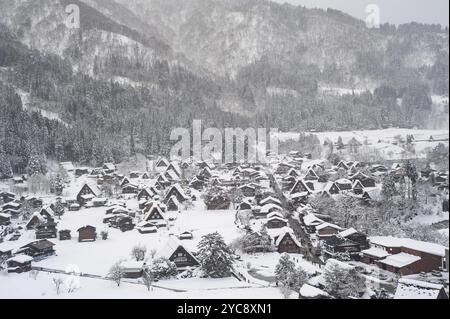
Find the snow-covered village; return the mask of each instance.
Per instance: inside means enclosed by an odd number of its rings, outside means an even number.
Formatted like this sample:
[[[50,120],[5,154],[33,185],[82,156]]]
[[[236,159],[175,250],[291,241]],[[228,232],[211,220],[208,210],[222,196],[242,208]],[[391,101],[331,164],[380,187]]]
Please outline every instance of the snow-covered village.
[[[316,306],[321,301],[345,304],[339,300],[449,299],[449,32],[447,0],[118,0],[0,0],[0,300],[7,301],[7,309],[21,309],[11,304],[17,300],[141,299],[150,303],[141,309],[159,310],[150,305],[163,302],[167,314],[193,314],[206,317],[246,314],[275,315],[285,305],[314,304],[315,311],[337,308]]]
[[[448,145],[428,139],[430,154],[421,160],[386,160],[379,156],[379,162],[346,160],[369,151],[340,137],[333,141],[327,138],[321,150],[329,155],[325,158],[316,158],[313,154],[294,149],[282,155],[268,154],[268,162],[264,164],[213,163],[215,161],[171,160],[164,157],[145,158],[124,164],[103,163],[100,167],[79,167],[70,162],[53,163],[53,171],[43,175],[43,163],[37,159],[29,164],[28,174],[2,181],[0,250],[2,265],[0,292],[2,298],[26,297],[35,298],[189,298],[296,298],[305,299],[328,298],[424,298],[437,299],[448,298],[448,173],[440,156]],[[400,137],[382,142],[397,147],[407,147],[406,135],[404,141]],[[410,150],[415,147],[414,135],[409,135]],[[439,132],[443,138],[449,133]]]

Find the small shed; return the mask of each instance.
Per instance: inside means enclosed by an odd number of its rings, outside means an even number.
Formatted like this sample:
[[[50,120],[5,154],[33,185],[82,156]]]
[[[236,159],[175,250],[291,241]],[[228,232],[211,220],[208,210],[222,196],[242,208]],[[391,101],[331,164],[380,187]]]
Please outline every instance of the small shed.
[[[96,241],[97,236],[96,229],[95,227],[91,226],[88,225],[78,229],[77,231],[79,235],[78,240],[79,242]]]

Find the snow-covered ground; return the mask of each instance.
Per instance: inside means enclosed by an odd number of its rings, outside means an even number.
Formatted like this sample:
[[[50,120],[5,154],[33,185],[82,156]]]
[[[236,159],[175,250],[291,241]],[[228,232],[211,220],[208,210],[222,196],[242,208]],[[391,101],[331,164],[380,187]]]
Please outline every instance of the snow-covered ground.
[[[254,286],[240,282],[233,278],[215,279],[201,279],[197,278],[191,279],[173,280],[155,283],[155,286],[164,286],[187,291],[176,291],[155,287],[150,291],[143,285],[124,281],[119,288],[111,281],[81,277],[79,281],[79,288],[72,293],[68,292],[66,282],[70,281],[69,276],[40,272],[35,280],[28,274],[10,274],[0,273],[0,299],[7,299],[26,298],[33,299],[52,298],[73,299],[189,299],[261,299],[265,298],[272,299],[278,299],[283,298],[278,288]],[[52,278],[61,278],[64,283],[58,296]]]
[[[131,249],[138,244],[146,246],[149,260],[152,250],[158,251],[162,247],[172,234],[176,235],[185,231],[191,231],[194,236],[193,240],[181,241],[188,250],[196,251],[198,242],[203,235],[217,231],[223,236],[226,242],[230,243],[242,234],[240,229],[235,225],[235,210],[217,211],[206,211],[203,202],[199,199],[191,209],[178,214],[177,219],[169,228],[160,228],[156,234],[141,234],[136,230],[123,233],[119,230],[107,227],[103,222],[106,207],[86,208],[73,212],[67,211],[58,223],[58,229],[68,229],[72,231],[72,240],[64,241],[50,239],[55,245],[56,255],[32,264],[33,266],[64,271],[75,269],[84,274],[99,276],[106,276],[111,266],[119,260],[131,259]],[[218,279],[194,278],[163,280],[154,284],[165,289],[155,288],[150,292],[143,286],[132,280],[124,281],[121,287],[117,287],[109,280],[81,277],[79,289],[69,294],[66,289],[57,297],[53,278],[68,279],[65,275],[41,272],[35,280],[28,274],[19,275],[1,273],[0,278],[0,298],[159,298],[171,298],[175,299],[200,298],[225,299],[229,298],[248,299],[271,298],[284,298],[277,287],[270,286],[270,282],[253,277],[246,272],[248,261],[257,272],[264,270],[263,275],[272,276],[280,256],[278,253],[251,256],[244,255],[241,262],[236,265],[240,272],[246,274],[247,281],[240,281],[233,277]],[[97,228],[97,233],[108,229],[109,235],[107,240],[99,239],[95,242],[78,243],[77,229],[90,224]],[[25,231],[17,242],[10,242],[15,249],[35,240],[34,231]],[[137,208],[137,198],[132,198],[126,201],[128,208]],[[314,272],[314,268],[298,256],[299,263]],[[79,178],[73,184],[77,187],[85,182],[87,178]],[[20,286],[24,289],[14,289]]]
[[[415,152],[414,157],[421,158],[426,156],[426,150],[434,147],[440,143],[448,144],[449,134],[449,130],[426,130],[412,129],[390,128],[391,129],[375,130],[351,131],[345,131],[315,132],[310,134],[316,134],[322,145],[325,140],[329,140],[336,143],[341,136],[344,145],[354,138],[363,144],[368,144],[362,146],[368,148],[368,151],[373,150],[378,152],[383,158],[393,160],[401,159],[405,156],[406,152],[403,147],[394,144],[397,136],[401,136],[405,140],[407,135],[413,135]],[[298,140],[300,133],[296,132],[279,132],[278,137],[280,142],[285,142],[291,140]],[[430,137],[433,137],[433,141],[430,141]]]

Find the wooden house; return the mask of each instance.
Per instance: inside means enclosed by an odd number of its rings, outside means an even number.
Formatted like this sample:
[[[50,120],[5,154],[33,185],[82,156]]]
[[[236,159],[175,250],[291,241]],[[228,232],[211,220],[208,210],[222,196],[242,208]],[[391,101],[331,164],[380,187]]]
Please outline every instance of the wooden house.
[[[340,232],[338,235],[341,238],[347,239],[352,241],[358,244],[361,250],[369,248],[369,244],[368,240],[367,235],[360,232],[359,232],[353,228],[350,228]]]
[[[131,171],[129,175],[131,179],[136,179],[140,177],[142,173],[137,171],[133,171],[132,173]]]
[[[12,180],[15,185],[22,184],[26,181],[21,177],[15,177],[13,178],[12,179]]]
[[[191,240],[193,239],[193,235],[192,232],[186,231],[184,232],[180,234],[179,234],[178,238],[181,240]]]
[[[89,168],[84,167],[80,167],[75,169],[75,174],[76,176],[80,176],[89,174]]]
[[[179,269],[183,269],[187,267],[195,267],[200,265],[199,261],[195,257],[195,256],[184,247],[178,239],[171,237],[157,254],[156,253],[157,258],[165,258],[169,260],[174,263]]]
[[[277,251],[280,253],[290,253],[297,254],[301,253],[302,249],[301,244],[294,234],[292,229],[288,228],[285,228],[283,232],[279,235],[274,238],[274,243],[276,248],[277,246]]]
[[[97,237],[96,228],[88,225],[80,228],[77,230],[78,234],[78,241],[81,242],[96,241]]]
[[[329,223],[326,222],[326,223],[321,224],[316,227],[316,233],[320,239],[323,239],[331,236],[336,235],[341,231],[343,230],[342,228],[336,225]]]
[[[361,182],[360,180],[356,180],[353,182],[352,189],[354,194],[357,195],[363,195],[364,193],[364,186]]]
[[[357,258],[361,249],[360,245],[348,239],[334,235],[329,237],[325,238],[323,246],[324,247],[324,251],[327,257],[332,258],[336,258],[337,254],[348,253],[351,258]]]
[[[83,205],[92,200],[93,198],[98,197],[101,195],[101,191],[97,188],[97,186],[86,184],[84,184],[78,193],[76,197],[79,204]]]
[[[10,192],[0,192],[0,199],[4,204],[11,202],[15,200],[15,194]]]
[[[247,184],[239,187],[239,189],[243,194],[246,197],[254,197],[256,194],[256,189],[253,185]]]
[[[226,196],[220,193],[215,195],[208,201],[206,205],[208,210],[226,210],[230,208],[231,203],[230,199]]]
[[[166,202],[173,196],[175,196],[177,198],[178,202],[182,203],[188,200],[189,200],[189,198],[186,194],[182,188],[179,184],[175,184],[177,185],[173,185],[167,193],[165,197],[164,202]]]
[[[251,198],[244,198],[240,204],[238,205],[238,209],[241,210],[251,210],[253,206]]]
[[[302,179],[298,179],[295,183],[291,190],[290,189],[290,194],[301,193],[305,193],[305,192],[309,194],[311,193],[311,190]]]
[[[180,210],[181,206],[181,205],[178,200],[176,196],[171,196],[173,197],[170,197],[166,204],[168,212],[169,211],[176,211]]]
[[[93,199],[92,200],[92,205],[95,207],[102,207],[106,205],[108,201],[108,199],[106,198],[95,198]]]
[[[350,180],[354,183],[355,181],[359,181],[365,188],[371,188],[376,186],[376,182],[374,178],[368,176],[359,171],[357,173],[350,177]]]
[[[71,240],[71,231],[69,230],[60,230],[59,233],[59,240],[63,241],[67,240]]]
[[[163,214],[164,216],[164,214],[160,207],[157,203],[153,203],[152,205],[146,213],[145,218],[144,216],[144,221],[151,221],[164,220]]]
[[[196,177],[194,177],[189,184],[189,187],[200,191],[201,190],[204,188],[205,184],[205,182],[201,180]]]
[[[2,211],[13,210],[19,211],[20,210],[22,206],[21,203],[14,201],[10,201],[12,202],[5,203],[1,208]]]
[[[352,182],[348,179],[344,178],[343,178],[336,180],[335,183],[339,188],[342,191],[347,191],[352,190]]]
[[[27,272],[31,271],[32,268],[31,263],[33,260],[33,258],[29,256],[25,255],[17,255],[15,256],[10,258],[6,261],[8,274],[9,273],[20,273]]]
[[[123,188],[124,186],[130,183],[130,179],[126,177],[125,177],[120,181],[119,185],[121,185],[119,186]]]
[[[338,168],[346,170],[346,171],[349,170],[349,167],[346,162],[342,161],[340,161],[337,166]]]
[[[299,178],[300,176],[300,175],[297,170],[296,170],[293,168],[292,168],[288,171],[287,176],[291,176],[295,178]]]
[[[309,168],[307,172],[304,177],[304,180],[308,181],[319,180],[319,176],[317,174],[314,170],[315,169]]]
[[[169,161],[165,158],[164,159],[163,157],[158,159],[155,165],[156,169],[160,170],[163,169],[165,170],[170,165]]]
[[[0,213],[0,226],[7,226],[11,224],[11,215],[4,213]]]
[[[382,269],[392,272],[405,276],[405,275],[416,274],[422,272],[430,272],[434,270],[446,269],[446,251],[448,248],[441,245],[407,238],[399,238],[388,236],[379,236],[369,238],[371,248],[375,248],[383,250],[389,254],[387,257],[374,261]]]
[[[277,168],[275,172],[275,174],[284,175],[292,169],[295,169],[295,166],[287,163],[283,163],[283,162],[279,164],[278,164]]]
[[[181,179],[183,175],[183,172],[178,163],[179,162],[176,162],[172,161],[167,168],[167,171],[173,171],[179,179]]]
[[[324,223],[324,220],[318,218],[315,214],[309,213],[304,216],[303,217],[303,223],[308,233],[312,234],[313,233],[316,231],[316,227]]]
[[[138,194],[139,192],[139,190],[138,186],[130,183],[128,183],[122,187],[122,194]]]
[[[150,179],[151,177],[149,173],[148,172],[144,172],[141,177],[141,179],[146,180]]]
[[[34,212],[36,213],[33,213],[26,225],[26,228],[29,230],[36,229],[38,225],[42,224],[46,222],[46,219],[38,212]]]
[[[147,187],[143,189],[138,193],[137,198],[139,200],[145,199],[147,200],[151,199],[156,195],[158,194],[157,190],[152,186],[153,187]]]
[[[120,216],[115,216],[115,218],[111,219],[109,223],[111,227],[119,229],[123,232],[129,231],[133,230],[135,226],[133,222],[133,219],[129,216],[124,216],[118,215]]]
[[[145,265],[147,264],[143,261],[137,261],[134,260],[130,261],[124,261],[120,263],[120,268],[121,266],[124,276],[124,278],[132,279],[136,279],[142,277]]]
[[[55,252],[54,248],[53,248],[55,244],[51,242],[46,239],[44,239],[33,242],[21,247],[20,248],[17,252],[18,253],[23,253],[36,259],[37,258],[41,258],[49,256],[54,254]]]
[[[267,197],[263,199],[258,203],[262,206],[268,204],[275,204],[279,206],[283,205],[282,204],[280,200],[274,197],[270,196]]]
[[[48,223],[39,224],[36,228],[35,235],[37,240],[38,239],[42,239],[57,238],[57,230],[56,228],[57,224],[53,222],[46,222]]]
[[[328,182],[325,186],[323,191],[331,195],[335,195],[340,193],[340,189],[336,183],[332,182]]]
[[[143,222],[138,223],[136,227],[137,230],[142,234],[157,233],[158,229],[158,227],[153,224],[155,223],[145,221],[141,221]]]
[[[287,227],[288,225],[288,221],[278,214],[274,213],[270,214],[268,214],[266,224],[265,226],[270,229],[273,229]]]
[[[104,163],[102,167],[102,168],[106,174],[111,174],[115,172],[116,171],[116,167],[115,164],[111,163]]]
[[[170,170],[166,170],[163,175],[168,182],[171,183],[180,181],[180,177],[174,172],[176,171]]]
[[[81,209],[81,205],[78,203],[73,203],[68,206],[69,211],[79,211]]]
[[[290,195],[289,200],[290,198],[290,203],[293,207],[297,208],[301,206],[306,204],[309,197],[309,193],[307,192],[302,192],[300,193],[295,193]]]

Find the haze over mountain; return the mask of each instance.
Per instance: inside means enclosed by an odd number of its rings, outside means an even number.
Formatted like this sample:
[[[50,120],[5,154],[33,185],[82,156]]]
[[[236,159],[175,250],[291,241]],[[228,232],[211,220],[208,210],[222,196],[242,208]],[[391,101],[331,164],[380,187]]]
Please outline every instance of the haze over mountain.
[[[190,127],[193,118],[204,119],[205,125],[219,127],[277,127],[283,130],[372,129],[393,126],[430,127],[432,118],[449,112],[447,107],[433,105],[432,96],[448,95],[448,30],[442,30],[439,26],[414,23],[398,26],[384,25],[379,29],[368,29],[363,22],[337,10],[313,9],[259,0],[0,0],[0,82],[5,92],[2,103],[15,105],[11,112],[19,112],[23,103],[56,114],[61,121],[45,124],[48,135],[43,142],[42,151],[48,156],[56,156],[55,144],[64,149],[64,158],[77,161],[90,161],[93,157],[118,159],[129,152],[167,153],[169,133],[173,127]],[[65,6],[73,3],[79,5],[81,12],[81,29],[68,29],[65,24]],[[8,124],[12,133],[19,130],[20,123]]]
[[[396,25],[413,22],[433,24],[440,24],[444,26],[449,26],[449,2],[446,0],[435,0],[431,1],[425,0],[411,0],[407,1],[401,0],[271,0],[280,3],[287,3],[305,6],[309,8],[320,8],[324,9],[331,8],[337,9],[363,20],[367,17],[366,7],[370,4],[375,4],[379,6],[380,10],[381,23],[391,23]]]

